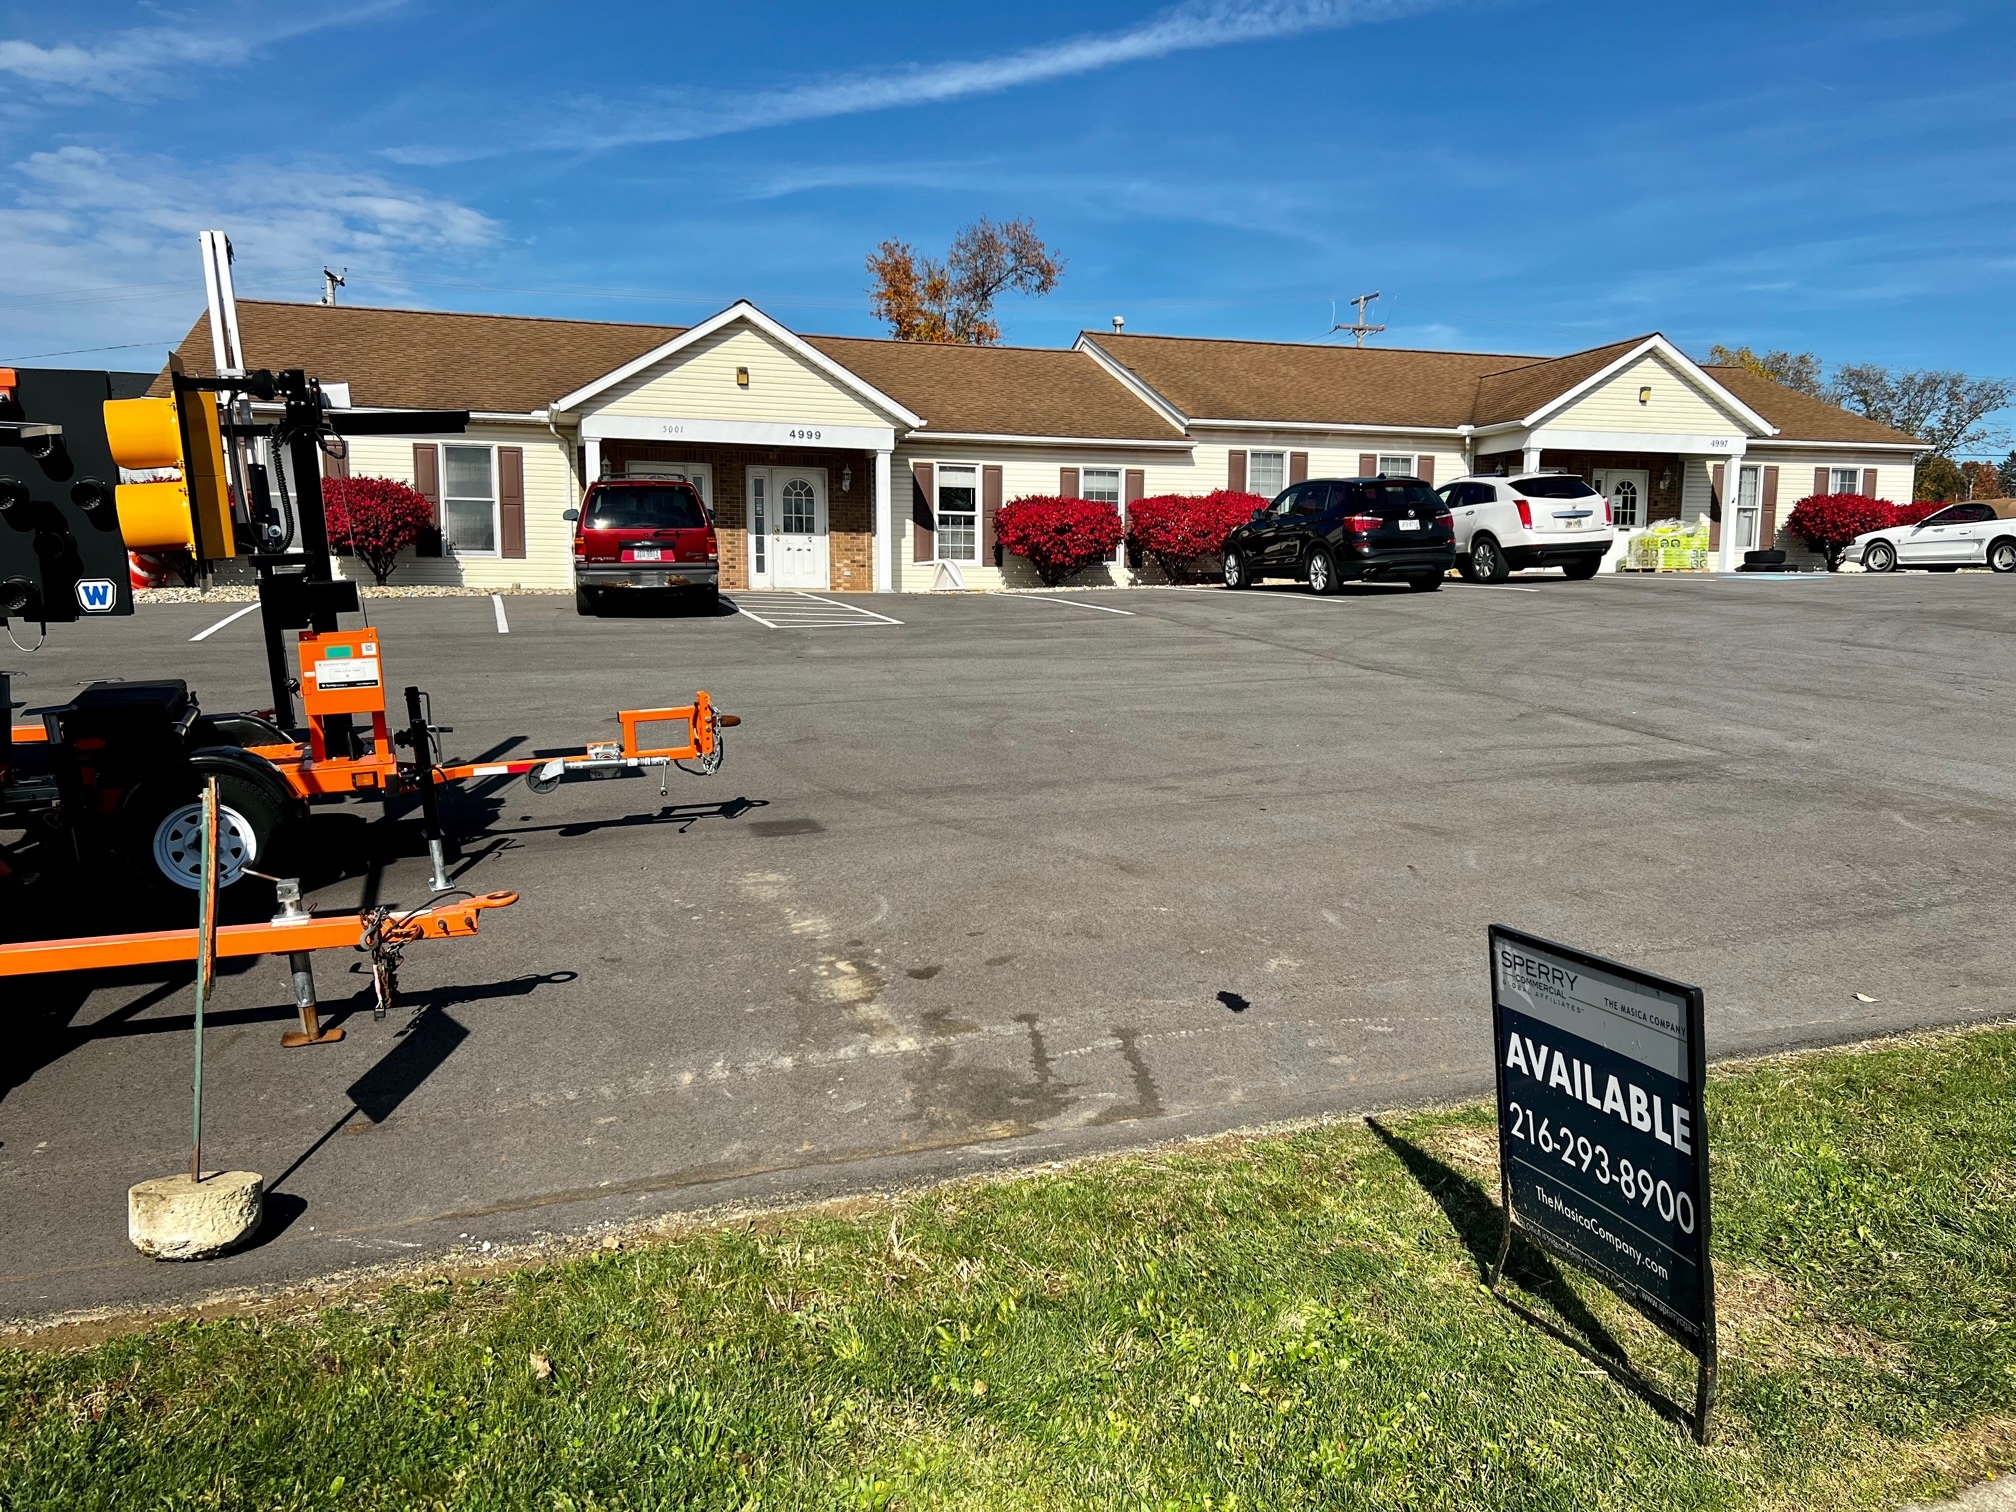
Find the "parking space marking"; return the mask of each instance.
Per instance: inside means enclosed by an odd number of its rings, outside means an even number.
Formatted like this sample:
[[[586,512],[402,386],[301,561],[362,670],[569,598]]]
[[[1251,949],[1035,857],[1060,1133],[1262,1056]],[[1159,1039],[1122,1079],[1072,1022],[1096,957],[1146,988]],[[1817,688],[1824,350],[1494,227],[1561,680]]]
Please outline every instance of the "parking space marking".
[[[900,626],[903,622],[882,614],[802,591],[746,591],[733,596],[732,600],[737,612],[768,628],[863,628],[881,625]]]
[[[1023,593],[1011,593],[1004,596],[1031,601],[1058,604],[1112,614],[1133,617],[1135,612],[1063,598],[1054,598]]]
[[[256,602],[238,610],[190,637],[190,642],[201,642],[220,630],[256,611],[259,606]]]
[[[496,628],[499,634],[509,634],[509,628],[505,608],[501,595],[492,594],[491,598],[494,608]]]
[[[1536,593],[1544,591],[1534,587],[1516,585],[1472,583],[1465,585],[1469,588],[1476,588],[1491,591],[1514,591]]]

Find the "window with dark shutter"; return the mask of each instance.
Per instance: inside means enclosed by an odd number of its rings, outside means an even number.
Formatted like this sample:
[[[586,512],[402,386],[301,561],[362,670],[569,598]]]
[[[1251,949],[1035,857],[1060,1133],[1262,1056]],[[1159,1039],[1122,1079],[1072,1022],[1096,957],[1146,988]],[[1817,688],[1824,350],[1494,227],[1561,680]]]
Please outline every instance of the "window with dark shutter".
[[[526,553],[525,510],[523,464],[524,452],[522,447],[498,447],[497,458],[501,557],[524,560]]]
[[[913,562],[928,562],[935,559],[935,516],[933,507],[934,465],[927,463],[916,463],[912,465],[913,483]]]
[[[443,553],[441,530],[440,456],[438,446],[433,443],[415,443],[413,447],[413,463],[414,489],[428,501],[432,523],[429,529],[423,532],[415,544],[415,555],[422,557],[440,557]]]

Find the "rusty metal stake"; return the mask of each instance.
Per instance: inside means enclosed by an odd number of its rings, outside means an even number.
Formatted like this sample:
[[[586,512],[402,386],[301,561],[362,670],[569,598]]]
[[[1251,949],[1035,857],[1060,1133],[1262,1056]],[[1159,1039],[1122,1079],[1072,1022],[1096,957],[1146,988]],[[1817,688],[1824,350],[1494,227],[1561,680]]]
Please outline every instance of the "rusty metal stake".
[[[344,1038],[345,1032],[340,1026],[324,1030],[320,1026],[318,1004],[312,966],[312,954],[307,951],[295,951],[288,954],[292,990],[301,1022],[301,1030],[284,1033],[281,1042],[283,1047],[292,1048],[337,1042]]]

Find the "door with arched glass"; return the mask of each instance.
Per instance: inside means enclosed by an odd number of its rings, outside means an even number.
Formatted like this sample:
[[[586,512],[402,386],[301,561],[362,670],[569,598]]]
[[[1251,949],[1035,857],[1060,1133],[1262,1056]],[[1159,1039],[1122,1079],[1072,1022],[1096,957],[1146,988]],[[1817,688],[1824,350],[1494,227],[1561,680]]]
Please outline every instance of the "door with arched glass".
[[[829,585],[826,477],[823,469],[779,466],[747,469],[746,508],[750,586],[823,590]]]

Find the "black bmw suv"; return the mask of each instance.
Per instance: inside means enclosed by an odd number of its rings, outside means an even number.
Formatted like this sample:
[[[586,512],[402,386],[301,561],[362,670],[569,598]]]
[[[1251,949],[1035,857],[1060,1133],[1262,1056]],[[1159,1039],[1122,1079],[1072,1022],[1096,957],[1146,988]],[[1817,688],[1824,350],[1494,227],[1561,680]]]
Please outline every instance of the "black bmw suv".
[[[1452,513],[1428,483],[1417,478],[1381,475],[1369,478],[1312,480],[1292,485],[1228,537],[1223,552],[1224,583],[1229,588],[1247,588],[1268,577],[1305,580],[1316,594],[1329,594],[1345,580],[1398,580],[1419,591],[1435,591],[1455,561]]]

